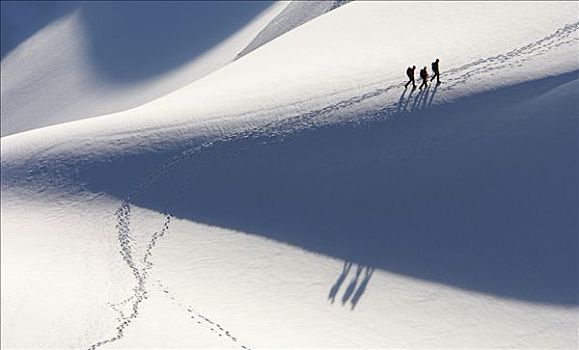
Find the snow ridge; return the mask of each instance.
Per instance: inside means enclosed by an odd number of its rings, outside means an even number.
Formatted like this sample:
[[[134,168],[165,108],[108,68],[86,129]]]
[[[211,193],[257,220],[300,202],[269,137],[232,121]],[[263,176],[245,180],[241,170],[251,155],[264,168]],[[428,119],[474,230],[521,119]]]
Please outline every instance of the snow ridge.
[[[291,30],[311,20],[346,4],[352,0],[334,0],[332,1],[314,1],[308,2],[294,1],[288,4],[286,8],[279,14],[263,29],[256,36],[237,56],[236,60],[255,50],[265,44]]]

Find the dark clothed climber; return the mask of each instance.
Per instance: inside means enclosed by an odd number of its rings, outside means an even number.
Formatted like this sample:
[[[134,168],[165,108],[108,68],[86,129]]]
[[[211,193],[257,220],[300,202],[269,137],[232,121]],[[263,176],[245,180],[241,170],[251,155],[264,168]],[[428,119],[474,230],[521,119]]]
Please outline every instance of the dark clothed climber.
[[[406,83],[405,87],[406,89],[411,82],[413,86],[413,89],[416,88],[415,80],[414,76],[415,68],[417,67],[413,66],[412,67],[408,67],[406,73],[409,79],[410,80]]]
[[[427,69],[426,67],[422,67],[424,68],[420,70],[420,78],[422,79],[422,83],[419,88],[420,91],[423,87],[427,87],[428,74]]]
[[[440,80],[439,65],[439,59],[436,59],[432,64],[431,66],[434,73],[434,74],[431,79],[432,82],[436,77],[437,81],[437,84],[440,84]]]

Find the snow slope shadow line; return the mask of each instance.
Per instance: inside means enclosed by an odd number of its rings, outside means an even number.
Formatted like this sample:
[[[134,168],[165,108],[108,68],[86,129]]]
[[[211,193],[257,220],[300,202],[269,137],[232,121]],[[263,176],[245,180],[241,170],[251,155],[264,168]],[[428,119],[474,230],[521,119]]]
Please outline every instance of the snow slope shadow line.
[[[117,228],[121,254],[136,279],[137,284],[134,290],[133,313],[118,326],[116,336],[92,345],[90,349],[112,342],[123,336],[123,331],[138,314],[138,307],[146,297],[146,270],[137,269],[131,254],[131,232],[129,219],[131,203],[144,203],[143,199],[138,197],[146,197],[148,191],[154,186],[165,185],[159,183],[175,176],[175,168],[181,167],[185,161],[195,160],[195,172],[204,166],[208,168],[225,158],[231,159],[258,145],[266,145],[272,143],[278,143],[302,130],[315,129],[316,119],[322,116],[354,105],[402,87],[405,83],[401,82],[371,91],[316,110],[278,121],[269,122],[259,127],[227,135],[221,138],[209,141],[183,151],[176,156],[171,157],[157,171],[153,171],[143,182],[133,188],[125,198],[116,213]],[[448,90],[466,82],[475,74],[481,74],[512,65],[516,59],[526,60],[530,57],[540,55],[555,47],[572,44],[579,38],[567,38],[579,28],[579,22],[568,25],[541,39],[503,54],[482,59],[445,71],[445,86],[440,89]],[[187,192],[187,185],[199,175],[188,171],[189,175],[185,179],[181,176],[181,186],[174,192],[163,190],[164,194],[159,198],[168,198],[163,209],[168,219],[175,214],[170,206]],[[399,106],[395,103],[373,113],[366,115],[364,119],[384,118],[394,116]],[[225,152],[218,151],[220,157],[211,157],[204,159],[195,159],[207,151],[211,151],[243,142],[242,147],[229,149]],[[251,232],[260,232],[259,227],[246,227]],[[203,216],[195,215],[193,219],[203,221]],[[233,227],[229,224],[222,223],[224,227]],[[212,198],[206,198],[210,204]],[[326,252],[338,256],[335,252]],[[159,195],[155,190],[150,192]],[[233,214],[232,218],[240,217]],[[158,203],[152,206],[158,208]],[[172,192],[169,196],[165,192]],[[286,194],[291,198],[291,193]],[[206,222],[215,221],[210,219]]]
[[[557,105],[560,116],[546,120],[510,111],[512,107],[577,80],[577,71],[563,75],[490,92],[455,105],[435,107],[384,123],[379,119],[360,126],[355,123],[323,126],[284,136],[283,141],[272,135],[217,144],[179,164],[159,182],[133,199],[136,205],[158,211],[166,210],[179,218],[257,235],[358,264],[478,292],[532,302],[576,305],[576,221],[570,209],[577,207],[576,188],[576,135],[575,104],[566,100]],[[514,139],[487,130],[517,128],[527,118],[547,125],[533,128],[523,127]],[[368,283],[360,283],[360,277],[343,299],[359,301]],[[330,291],[329,299],[335,300],[347,276]]]
[[[394,84],[381,88],[314,110],[278,121],[272,121],[258,127],[230,134],[214,140],[208,141],[183,151],[171,158],[161,166],[159,170],[153,172],[143,181],[132,189],[126,197],[122,205],[129,205],[133,197],[146,189],[168,173],[172,167],[191,156],[222,143],[226,143],[235,140],[249,138],[257,138],[269,134],[276,137],[290,134],[308,127],[315,127],[313,119],[360,103],[366,100],[380,96],[403,86],[404,82]],[[553,33],[532,43],[512,50],[506,53],[481,59],[449,70],[445,72],[445,86],[439,91],[447,91],[453,89],[459,84],[465,83],[475,74],[480,74],[494,70],[498,67],[502,69],[507,67],[503,63],[514,59],[522,55],[547,52],[552,47],[579,41],[579,36],[566,41],[566,38],[579,29],[579,22],[575,22],[559,29]],[[397,104],[393,104],[379,110],[375,113],[383,117],[386,111],[393,115]],[[413,111],[418,109],[415,104]]]

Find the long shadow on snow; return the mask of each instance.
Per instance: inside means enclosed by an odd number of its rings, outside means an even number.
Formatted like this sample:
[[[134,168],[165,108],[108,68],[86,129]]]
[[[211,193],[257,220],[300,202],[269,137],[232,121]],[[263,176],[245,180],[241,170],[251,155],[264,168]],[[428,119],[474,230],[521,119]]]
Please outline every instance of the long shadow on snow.
[[[577,87],[577,72],[563,75],[482,94],[453,104],[407,113],[399,113],[355,126],[351,124],[327,126],[299,132],[277,142],[275,136],[242,139],[216,145],[176,165],[169,174],[145,192],[134,197],[133,204],[159,211],[169,209],[176,217],[251,233],[352,262],[470,290],[534,302],[577,305],[578,267],[577,237],[578,227],[577,105],[572,96]],[[141,155],[88,169],[89,189],[107,192],[122,198],[127,195],[127,172],[146,174],[156,164],[175,153]],[[552,91],[566,91],[567,96],[536,98],[547,102],[525,106],[525,101]],[[414,102],[401,99],[408,107]]]

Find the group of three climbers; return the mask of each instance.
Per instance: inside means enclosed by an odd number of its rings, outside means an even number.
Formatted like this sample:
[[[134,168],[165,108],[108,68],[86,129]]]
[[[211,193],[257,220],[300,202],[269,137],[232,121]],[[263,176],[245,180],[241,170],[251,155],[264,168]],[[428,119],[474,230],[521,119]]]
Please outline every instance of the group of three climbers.
[[[405,86],[406,89],[411,82],[413,85],[413,89],[416,88],[414,73],[416,66],[408,67],[406,72],[409,79]],[[437,81],[437,84],[440,84],[439,63],[438,57],[431,65],[434,74],[431,79],[432,82],[436,77]],[[422,79],[422,83],[419,88],[419,90],[427,86],[427,81],[429,76],[426,65],[420,71],[420,78]]]

